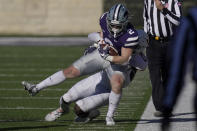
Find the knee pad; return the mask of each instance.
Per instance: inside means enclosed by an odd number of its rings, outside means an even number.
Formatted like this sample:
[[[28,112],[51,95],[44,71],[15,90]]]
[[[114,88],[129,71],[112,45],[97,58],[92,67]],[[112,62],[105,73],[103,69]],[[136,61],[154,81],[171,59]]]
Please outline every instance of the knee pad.
[[[82,117],[87,117],[89,114],[89,112],[86,112],[82,111],[80,107],[76,104],[75,103],[74,110],[75,114],[78,116],[84,118]]]

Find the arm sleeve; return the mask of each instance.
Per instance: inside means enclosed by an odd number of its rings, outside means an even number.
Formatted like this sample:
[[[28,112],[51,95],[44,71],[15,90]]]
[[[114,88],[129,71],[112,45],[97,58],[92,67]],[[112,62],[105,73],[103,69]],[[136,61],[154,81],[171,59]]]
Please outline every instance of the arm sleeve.
[[[147,5],[146,0],[144,0],[144,8],[143,12],[144,24],[144,30],[147,34],[148,30],[148,22],[147,21],[148,17],[147,10]]]
[[[178,26],[180,22],[179,22],[182,15],[181,7],[181,3],[177,1],[178,2],[173,1],[172,4],[173,4],[172,11],[171,11],[166,8],[163,9],[162,12],[170,22],[177,26]]]

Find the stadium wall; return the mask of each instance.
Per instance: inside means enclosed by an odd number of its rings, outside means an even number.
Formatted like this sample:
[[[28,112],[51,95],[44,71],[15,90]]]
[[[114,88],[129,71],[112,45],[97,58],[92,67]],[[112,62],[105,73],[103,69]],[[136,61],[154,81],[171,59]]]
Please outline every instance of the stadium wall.
[[[143,19],[142,15],[143,9],[143,0],[0,0],[0,35],[35,35],[39,36],[45,35],[43,36],[52,35],[86,35],[91,32],[94,32],[100,30],[98,22],[99,17],[101,16],[103,12],[108,11],[109,8],[116,3],[122,3],[126,5],[129,11],[132,16],[130,20],[136,28],[142,28],[143,24]],[[187,12],[188,8],[197,4],[197,0],[189,0],[185,1],[181,0],[183,3],[183,11],[184,15]]]
[[[87,34],[90,32],[98,31],[100,29],[98,23],[98,18],[102,15],[103,11],[103,0],[0,0],[0,34],[4,35],[8,34],[15,35],[13,34],[32,35],[68,35]]]

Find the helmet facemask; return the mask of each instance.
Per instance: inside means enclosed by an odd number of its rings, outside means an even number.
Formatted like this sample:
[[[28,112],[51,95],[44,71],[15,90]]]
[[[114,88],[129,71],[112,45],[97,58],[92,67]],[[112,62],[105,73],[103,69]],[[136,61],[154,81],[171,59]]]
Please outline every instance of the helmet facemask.
[[[125,23],[121,23],[118,21],[108,21],[108,27],[110,31],[114,36],[115,37],[117,37],[119,33],[121,33],[125,28]]]

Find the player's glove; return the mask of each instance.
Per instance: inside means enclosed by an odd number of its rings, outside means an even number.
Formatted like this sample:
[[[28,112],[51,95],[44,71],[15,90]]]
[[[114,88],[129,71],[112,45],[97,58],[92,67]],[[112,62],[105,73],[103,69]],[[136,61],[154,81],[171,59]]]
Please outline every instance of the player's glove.
[[[84,55],[86,55],[93,52],[94,51],[98,48],[98,44],[96,43],[94,43],[94,44],[90,46],[84,50]]]
[[[106,60],[112,62],[113,58],[113,56],[109,55],[109,51],[110,49],[108,45],[107,44],[103,47],[100,46],[99,49],[98,49],[101,57]]]

